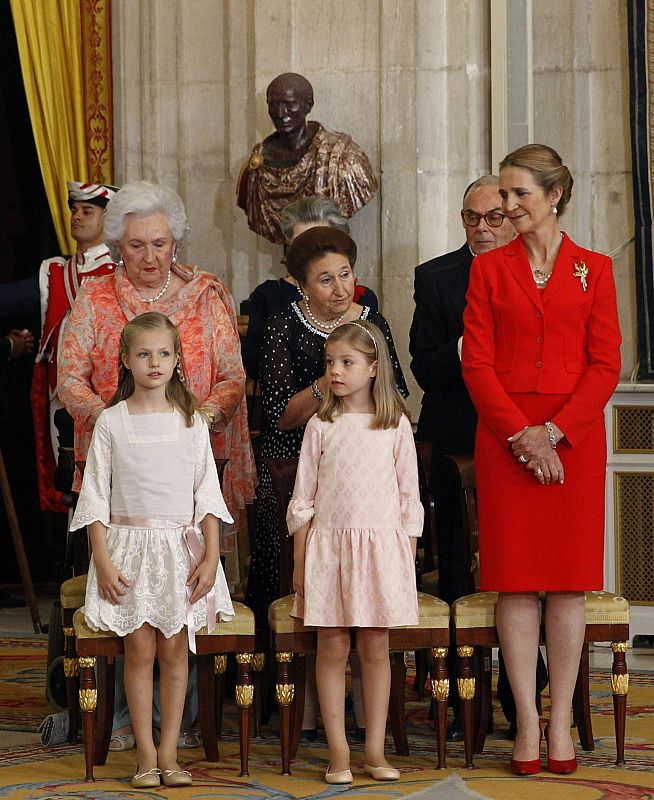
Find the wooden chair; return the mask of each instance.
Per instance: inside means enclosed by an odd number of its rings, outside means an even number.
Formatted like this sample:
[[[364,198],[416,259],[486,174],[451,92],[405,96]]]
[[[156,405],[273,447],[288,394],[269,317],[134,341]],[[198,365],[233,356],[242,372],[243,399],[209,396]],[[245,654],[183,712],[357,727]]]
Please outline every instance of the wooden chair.
[[[292,604],[293,539],[289,537],[286,522],[286,511],[294,488],[297,459],[268,459],[267,464],[270,472],[278,510],[278,527],[280,539],[280,591],[285,595],[271,604],[268,615],[278,667],[276,694],[280,716],[280,732],[282,763],[282,774],[290,775],[290,759],[297,752],[303,711],[304,691],[304,671],[296,659],[293,677],[290,672],[294,657],[316,652],[317,637],[315,628],[305,627],[299,619],[290,616]],[[389,634],[389,648],[391,655],[391,689],[389,711],[396,752],[400,755],[409,755],[406,731],[405,702],[406,668],[404,657],[406,651],[425,649],[429,651],[432,694],[437,706],[437,768],[445,768],[446,716],[449,685],[445,663],[449,642],[449,607],[441,600],[432,596],[418,593],[419,623],[416,627],[391,628]]]
[[[198,719],[207,761],[220,761],[217,742],[222,712],[217,683],[224,672],[227,653],[235,653],[238,669],[236,699],[239,710],[240,776],[248,775],[249,747],[249,714],[253,699],[253,688],[250,671],[255,648],[254,615],[248,607],[234,602],[235,618],[229,622],[219,622],[212,634],[207,633],[206,627],[196,633],[196,653],[198,676]],[[79,702],[82,713],[86,776],[86,781],[93,781],[93,766],[106,764],[113,720],[115,676],[115,658],[124,653],[123,639],[112,632],[90,630],[80,608],[73,614],[76,650],[80,674]]]
[[[600,641],[610,641],[613,654],[611,683],[613,698],[616,745],[616,765],[624,764],[624,748],[628,678],[625,655],[629,637],[629,606],[625,599],[610,592],[586,592],[585,602],[586,624],[585,637],[573,700],[573,720],[578,729],[581,746],[585,750],[594,750],[589,693],[589,643]],[[473,753],[483,752],[488,720],[491,678],[490,657],[483,659],[488,666],[477,676],[471,663],[475,648],[489,649],[500,646],[494,621],[498,594],[494,592],[478,592],[459,599],[452,606],[455,640],[459,661],[458,686],[464,723],[465,762],[467,767],[473,767]],[[467,570],[475,571],[478,557],[477,536],[476,488],[474,463],[471,457],[449,457],[459,483],[463,520],[469,535],[469,541]],[[545,629],[541,625],[541,641],[545,643]],[[480,692],[476,692],[477,677],[481,685]]]

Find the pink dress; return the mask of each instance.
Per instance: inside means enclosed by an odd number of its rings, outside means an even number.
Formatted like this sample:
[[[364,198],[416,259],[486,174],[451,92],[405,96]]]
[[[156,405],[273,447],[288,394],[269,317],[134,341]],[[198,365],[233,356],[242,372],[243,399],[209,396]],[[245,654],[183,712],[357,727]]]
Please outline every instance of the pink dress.
[[[418,611],[414,561],[409,537],[419,537],[423,527],[423,508],[419,498],[416,452],[410,421],[403,415],[397,428],[374,430],[370,428],[371,414],[352,413],[339,415],[332,424],[313,416],[307,424],[302,445],[294,491],[287,513],[288,532],[294,533],[311,520],[306,543],[304,600],[296,595],[292,615],[303,618],[305,625],[325,627],[393,627],[418,624]]]

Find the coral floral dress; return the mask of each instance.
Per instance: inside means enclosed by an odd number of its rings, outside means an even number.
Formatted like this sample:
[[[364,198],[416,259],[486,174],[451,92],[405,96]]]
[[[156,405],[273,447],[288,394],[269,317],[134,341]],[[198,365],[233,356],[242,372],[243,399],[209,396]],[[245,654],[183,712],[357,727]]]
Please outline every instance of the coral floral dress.
[[[293,533],[311,520],[306,543],[304,600],[296,595],[292,615],[304,618],[304,625],[332,627],[394,627],[419,623],[414,561],[409,537],[419,537],[423,528],[423,508],[419,498],[416,450],[409,420],[403,415],[397,428],[374,430],[370,428],[372,414],[346,413],[336,417],[333,423],[321,421],[314,415],[307,424],[300,455],[294,492],[287,513],[288,530]]]

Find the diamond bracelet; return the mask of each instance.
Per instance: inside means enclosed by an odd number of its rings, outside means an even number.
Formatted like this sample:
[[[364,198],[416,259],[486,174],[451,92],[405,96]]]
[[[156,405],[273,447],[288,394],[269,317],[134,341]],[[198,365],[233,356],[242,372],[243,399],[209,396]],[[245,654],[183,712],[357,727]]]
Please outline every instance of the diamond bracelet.
[[[552,449],[557,449],[557,442],[555,434],[553,425],[551,421],[545,421],[544,424],[547,430],[548,436]]]

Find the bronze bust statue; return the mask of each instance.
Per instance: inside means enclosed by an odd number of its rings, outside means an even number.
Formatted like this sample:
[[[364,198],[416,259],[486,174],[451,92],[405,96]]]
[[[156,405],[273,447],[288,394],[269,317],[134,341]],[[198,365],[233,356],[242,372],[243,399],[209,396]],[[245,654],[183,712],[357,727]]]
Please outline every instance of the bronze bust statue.
[[[349,218],[371,200],[378,188],[377,181],[368,158],[361,148],[345,133],[328,131],[319,123],[305,119],[313,107],[313,88],[307,79],[297,73],[285,73],[275,78],[267,88],[268,111],[276,131],[256,145],[241,170],[237,185],[237,204],[246,212],[250,229],[274,243],[285,243],[280,226],[281,212],[286,205],[302,197],[318,195],[331,197],[337,202],[343,215]]]

